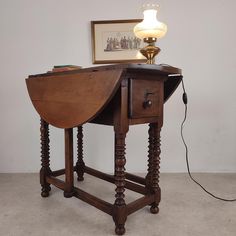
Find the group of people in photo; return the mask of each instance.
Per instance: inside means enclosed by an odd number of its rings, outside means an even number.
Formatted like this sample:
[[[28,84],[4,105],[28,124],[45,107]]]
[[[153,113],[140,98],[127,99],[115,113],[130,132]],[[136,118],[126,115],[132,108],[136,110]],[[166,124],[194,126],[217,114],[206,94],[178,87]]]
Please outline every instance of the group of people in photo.
[[[135,37],[124,36],[119,38],[117,37],[108,37],[107,40],[106,49],[105,47],[104,51],[110,51],[127,50],[135,50],[140,49],[141,43],[141,39]]]

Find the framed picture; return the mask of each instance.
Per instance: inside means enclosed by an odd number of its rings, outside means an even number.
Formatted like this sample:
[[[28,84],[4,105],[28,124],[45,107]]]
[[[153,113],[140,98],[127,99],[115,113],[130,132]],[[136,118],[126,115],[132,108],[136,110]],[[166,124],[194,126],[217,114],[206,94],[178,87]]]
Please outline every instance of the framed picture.
[[[146,60],[138,50],[144,46],[142,40],[136,37],[133,32],[133,29],[136,24],[142,21],[142,19],[132,19],[130,20],[123,20],[101,21],[91,21],[92,41],[93,64],[102,64],[134,62],[145,62]]]

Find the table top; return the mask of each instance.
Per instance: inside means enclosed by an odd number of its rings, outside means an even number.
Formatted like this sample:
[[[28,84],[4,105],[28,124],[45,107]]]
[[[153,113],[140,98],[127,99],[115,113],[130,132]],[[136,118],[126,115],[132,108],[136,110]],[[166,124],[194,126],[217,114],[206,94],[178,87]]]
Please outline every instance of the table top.
[[[100,66],[63,72],[53,72],[28,76],[30,77],[26,81],[30,98],[35,108],[41,117],[50,124],[60,128],[68,128],[77,126],[87,122],[93,119],[107,106],[118,90],[121,85],[121,82],[124,78],[156,80],[162,80],[164,83],[164,101],[166,101],[172,94],[178,86],[181,80],[181,70],[177,68],[166,65],[131,64],[116,64],[114,65]]]
[[[80,69],[78,69],[62,72],[54,72],[39,74],[34,75],[30,75],[29,78],[32,78],[44,76],[45,77],[59,75],[65,75],[81,73],[88,72],[100,71],[115,70],[120,70],[135,71],[147,73],[158,73],[166,75],[180,75],[182,74],[182,70],[178,68],[165,64],[158,64],[160,65],[154,64],[139,64],[132,63],[128,64],[119,64],[98,66]]]

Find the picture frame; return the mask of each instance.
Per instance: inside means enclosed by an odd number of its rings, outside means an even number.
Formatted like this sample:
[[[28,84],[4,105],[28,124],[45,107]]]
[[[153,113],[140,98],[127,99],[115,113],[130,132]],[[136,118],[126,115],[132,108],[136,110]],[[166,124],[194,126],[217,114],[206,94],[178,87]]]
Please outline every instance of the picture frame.
[[[130,19],[128,20],[113,20],[95,21],[91,21],[92,50],[92,56],[93,64],[101,64],[124,63],[135,63],[146,62],[145,58],[139,51],[143,46],[143,42],[134,35],[133,30],[134,26],[138,23],[142,21],[142,19]]]

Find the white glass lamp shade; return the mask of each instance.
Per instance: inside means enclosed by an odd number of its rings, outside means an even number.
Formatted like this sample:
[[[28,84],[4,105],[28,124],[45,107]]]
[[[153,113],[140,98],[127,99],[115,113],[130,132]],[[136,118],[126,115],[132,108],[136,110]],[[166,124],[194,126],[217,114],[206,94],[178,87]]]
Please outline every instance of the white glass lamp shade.
[[[144,13],[144,17],[143,21],[138,24],[134,27],[134,33],[136,36],[137,37],[141,39],[148,38],[154,38],[159,39],[163,37],[166,34],[167,30],[167,26],[163,23],[157,20],[157,16],[156,18],[157,12],[157,6],[149,5],[149,7],[148,8],[144,10],[143,15]]]

